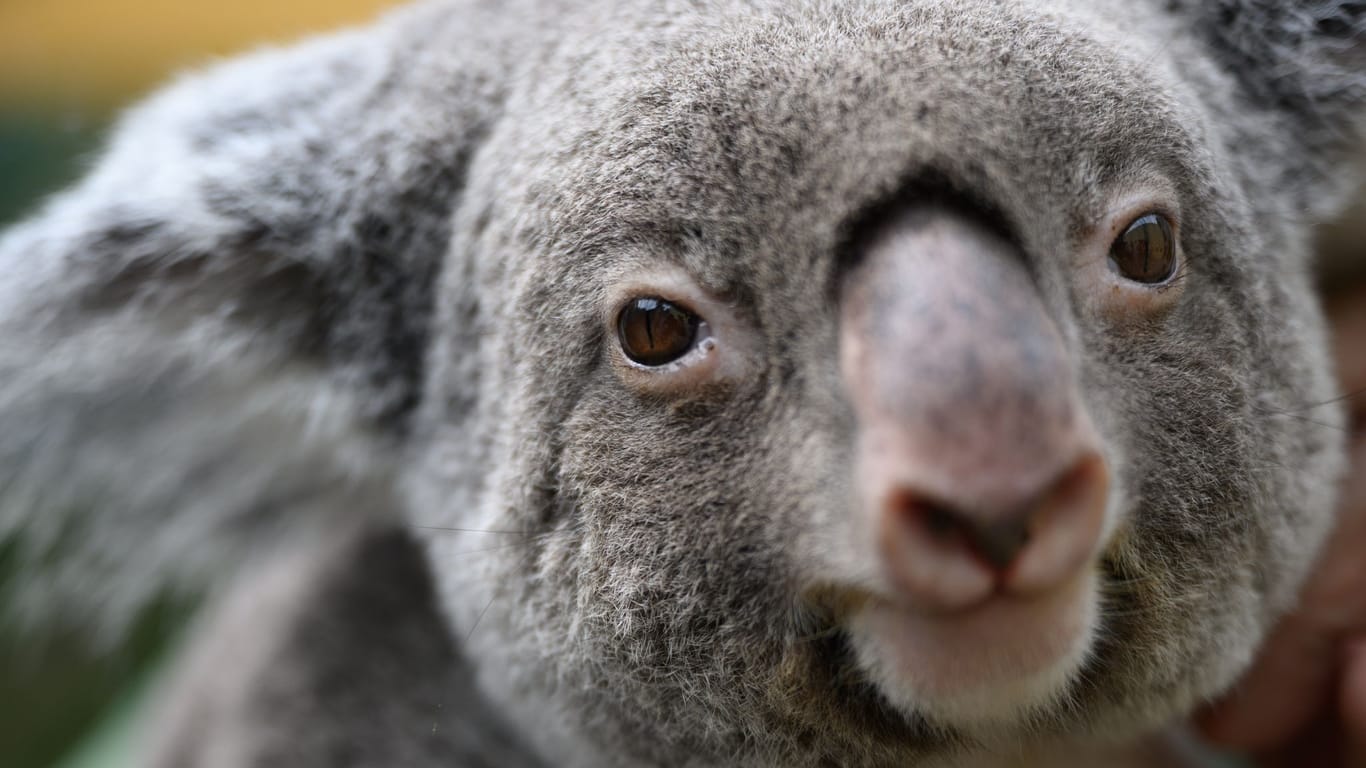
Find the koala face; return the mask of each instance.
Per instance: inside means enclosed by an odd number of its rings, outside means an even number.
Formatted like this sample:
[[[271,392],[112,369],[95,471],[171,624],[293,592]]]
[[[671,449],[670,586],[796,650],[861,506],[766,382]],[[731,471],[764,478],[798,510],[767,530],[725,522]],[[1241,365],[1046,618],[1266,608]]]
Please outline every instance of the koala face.
[[[426,457],[411,479],[417,520],[434,529],[427,546],[448,612],[489,693],[534,730],[543,751],[575,764],[688,764],[875,765],[1012,740],[1148,729],[1228,686],[1295,588],[1327,525],[1338,458],[1332,417],[1295,418],[1305,406],[1333,397],[1309,293],[1301,237],[1253,160],[1274,147],[1273,133],[1231,126],[1235,89],[1184,28],[1155,9],[1085,4],[865,3],[737,6],[690,14],[618,9],[621,33],[571,21],[554,51],[536,62],[475,160],[452,251],[473,256],[445,274],[426,416]]]

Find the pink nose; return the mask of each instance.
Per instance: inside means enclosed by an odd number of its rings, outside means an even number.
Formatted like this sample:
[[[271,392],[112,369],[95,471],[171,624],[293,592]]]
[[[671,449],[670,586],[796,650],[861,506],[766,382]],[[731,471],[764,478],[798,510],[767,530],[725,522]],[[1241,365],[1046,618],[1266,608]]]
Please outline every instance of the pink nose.
[[[1095,552],[1104,522],[1108,480],[1104,462],[1095,453],[1087,453],[1069,464],[1042,487],[991,507],[964,506],[918,489],[914,484],[893,482],[884,487],[875,512],[882,526],[877,534],[886,568],[902,595],[921,607],[937,610],[952,610],[970,607],[997,594],[1024,596],[1045,592],[1066,583],[1086,565]]]
[[[906,602],[931,610],[961,610],[998,594],[1026,596],[1061,586],[1086,569],[1099,548],[1107,511],[1108,471],[1076,381],[1074,357],[1018,250],[986,225],[949,209],[918,209],[894,221],[869,242],[861,262],[847,275],[841,298],[841,366],[859,427],[857,486],[866,522],[891,587]]]

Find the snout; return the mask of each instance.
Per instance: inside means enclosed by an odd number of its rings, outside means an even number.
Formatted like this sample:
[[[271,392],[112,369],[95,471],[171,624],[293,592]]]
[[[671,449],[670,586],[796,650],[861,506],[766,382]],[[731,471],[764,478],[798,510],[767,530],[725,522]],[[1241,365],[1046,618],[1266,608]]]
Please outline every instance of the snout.
[[[1027,708],[1056,693],[1084,657],[1095,612],[1094,564],[1106,526],[1109,472],[1101,444],[1079,394],[1068,347],[1023,259],[1007,239],[971,216],[940,207],[906,212],[873,237],[845,281],[841,298],[841,368],[858,423],[856,478],[858,529],[867,532],[868,556],[878,560],[879,594],[855,623],[856,646],[888,694],[920,710],[954,719],[991,719]]]

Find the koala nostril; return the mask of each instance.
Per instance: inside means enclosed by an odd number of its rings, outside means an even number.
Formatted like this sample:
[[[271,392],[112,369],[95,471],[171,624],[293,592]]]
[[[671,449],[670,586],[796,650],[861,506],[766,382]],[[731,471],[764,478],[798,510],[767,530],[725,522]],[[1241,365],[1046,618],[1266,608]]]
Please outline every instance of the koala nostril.
[[[1043,591],[1067,579],[1084,566],[1094,555],[1099,547],[1104,526],[1109,484],[1108,466],[1098,454],[1088,453],[1070,465],[1035,503],[1030,518],[1034,534],[1009,573],[1006,587],[1018,593]]]
[[[1029,538],[1029,520],[1025,516],[1017,519],[1008,519],[975,527],[972,532],[972,542],[977,553],[998,572],[1006,571],[1027,543]]]
[[[1029,522],[1027,516],[1011,517],[996,521],[981,522],[972,515],[957,511],[946,505],[929,501],[917,501],[912,494],[902,493],[894,503],[902,509],[907,525],[920,527],[929,542],[945,549],[960,549],[978,558],[995,571],[1006,571],[1029,538]]]
[[[908,498],[901,504],[910,510],[912,515],[918,517],[927,530],[935,537],[941,539],[957,538],[961,533],[964,523],[960,516],[945,507],[929,503],[923,504],[917,504]]]

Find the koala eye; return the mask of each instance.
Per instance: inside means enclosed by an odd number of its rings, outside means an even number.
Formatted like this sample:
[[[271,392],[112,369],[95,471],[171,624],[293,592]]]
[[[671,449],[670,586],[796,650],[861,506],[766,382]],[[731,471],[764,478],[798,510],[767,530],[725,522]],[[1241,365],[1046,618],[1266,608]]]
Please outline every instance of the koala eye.
[[[1110,262],[1120,275],[1131,281],[1153,285],[1166,282],[1175,274],[1177,265],[1176,246],[1172,225],[1166,217],[1157,213],[1150,213],[1137,219],[1112,244],[1109,255]]]
[[[655,297],[639,297],[631,300],[622,310],[618,320],[618,335],[623,351],[630,360],[643,366],[658,367],[677,361],[689,352],[697,341],[700,317],[666,300]]]

